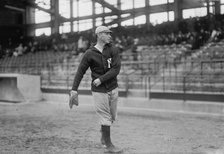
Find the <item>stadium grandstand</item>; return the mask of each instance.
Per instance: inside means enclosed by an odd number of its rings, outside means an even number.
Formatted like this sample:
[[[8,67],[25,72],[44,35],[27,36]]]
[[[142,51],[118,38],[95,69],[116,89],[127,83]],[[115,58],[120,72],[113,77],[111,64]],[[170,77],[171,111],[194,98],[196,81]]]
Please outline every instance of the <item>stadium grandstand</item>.
[[[223,101],[224,93],[224,0],[0,0],[0,73],[15,73],[22,74],[37,75],[41,77],[41,89],[43,93],[65,93],[70,90],[76,70],[83,53],[95,40],[94,31],[97,26],[105,25],[111,28],[113,32],[114,44],[119,48],[122,61],[122,68],[119,77],[119,84],[121,92],[121,96],[132,97],[137,97],[198,100]],[[81,93],[88,94],[90,90],[90,84],[91,80],[90,73],[87,73],[82,81],[79,89]]]

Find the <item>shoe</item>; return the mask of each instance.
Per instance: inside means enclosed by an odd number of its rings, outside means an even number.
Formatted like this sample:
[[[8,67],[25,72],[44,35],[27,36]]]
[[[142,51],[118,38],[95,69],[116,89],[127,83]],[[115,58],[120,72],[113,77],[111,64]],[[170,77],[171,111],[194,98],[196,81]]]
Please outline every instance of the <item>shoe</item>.
[[[105,152],[110,153],[121,153],[123,150],[117,147],[115,147],[111,141],[110,134],[110,126],[103,126],[103,124],[101,128],[102,132],[102,135],[101,140],[102,138],[101,142],[102,144],[105,143],[106,149],[107,151]]]
[[[111,145],[111,146],[106,147],[107,153],[122,153],[123,151],[123,150],[119,148],[114,146],[115,145]]]

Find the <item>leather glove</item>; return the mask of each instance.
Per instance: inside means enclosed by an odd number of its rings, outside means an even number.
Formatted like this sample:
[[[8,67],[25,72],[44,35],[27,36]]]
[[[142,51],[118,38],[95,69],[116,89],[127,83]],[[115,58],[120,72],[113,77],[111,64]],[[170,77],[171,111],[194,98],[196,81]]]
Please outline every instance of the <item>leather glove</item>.
[[[71,110],[73,106],[74,105],[78,106],[78,95],[77,91],[73,91],[73,89],[70,93],[69,100],[69,106]]]

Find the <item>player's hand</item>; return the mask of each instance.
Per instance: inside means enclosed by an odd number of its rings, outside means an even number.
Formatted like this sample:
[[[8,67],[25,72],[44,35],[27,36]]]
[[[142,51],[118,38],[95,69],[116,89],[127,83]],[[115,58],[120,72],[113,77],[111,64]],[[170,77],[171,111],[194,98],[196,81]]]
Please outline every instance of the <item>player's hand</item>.
[[[69,98],[69,104],[70,110],[73,106],[74,105],[78,106],[78,95],[77,91],[73,91],[73,89],[70,93]]]
[[[97,88],[101,83],[100,79],[98,78],[94,80],[93,83]]]

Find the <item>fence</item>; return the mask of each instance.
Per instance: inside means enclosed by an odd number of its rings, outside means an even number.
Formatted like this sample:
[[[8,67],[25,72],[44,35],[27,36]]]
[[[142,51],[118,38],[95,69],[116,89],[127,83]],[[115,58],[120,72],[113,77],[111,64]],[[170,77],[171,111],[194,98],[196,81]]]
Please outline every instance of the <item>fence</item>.
[[[177,92],[186,94],[191,93],[209,93],[224,94],[224,60],[205,60],[189,61],[185,60],[176,62],[172,61],[161,61],[161,59],[156,59],[152,61],[140,61],[122,62],[122,66],[121,71],[118,77],[119,81],[120,88],[128,93],[130,90],[135,89],[141,90],[145,95],[145,97],[149,97],[149,92]],[[7,66],[8,67],[0,66],[1,73],[12,73],[33,74],[41,76],[41,88],[47,88],[70,89],[73,81],[78,64],[78,62],[72,62],[68,59],[64,61],[58,61],[46,63],[35,63],[29,66],[25,65]],[[80,85],[80,88],[89,89],[91,81],[90,72],[88,70]]]

